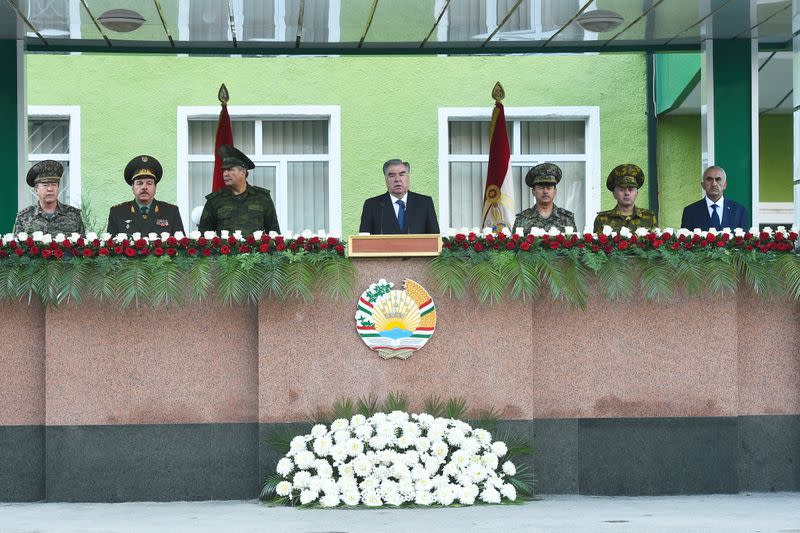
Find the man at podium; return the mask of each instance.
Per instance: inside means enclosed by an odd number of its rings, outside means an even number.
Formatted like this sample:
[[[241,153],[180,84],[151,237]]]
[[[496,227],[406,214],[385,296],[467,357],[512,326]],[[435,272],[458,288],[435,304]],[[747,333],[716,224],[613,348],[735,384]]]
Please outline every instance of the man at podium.
[[[431,197],[409,191],[410,175],[410,164],[399,159],[390,159],[384,163],[383,168],[387,189],[387,193],[367,199],[363,206],[359,232],[374,234],[438,234],[440,231],[432,199]]]

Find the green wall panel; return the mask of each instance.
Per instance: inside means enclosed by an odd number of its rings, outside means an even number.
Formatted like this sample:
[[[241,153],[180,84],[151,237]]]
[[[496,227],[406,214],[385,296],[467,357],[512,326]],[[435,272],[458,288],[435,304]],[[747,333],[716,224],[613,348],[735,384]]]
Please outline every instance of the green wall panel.
[[[0,40],[0,71],[5,73],[0,82],[0,122],[3,126],[0,130],[0,159],[4,162],[0,185],[0,233],[10,232],[13,226],[18,204],[19,170],[17,153],[18,145],[18,123],[17,110],[18,106],[17,83],[17,43],[13,40]]]

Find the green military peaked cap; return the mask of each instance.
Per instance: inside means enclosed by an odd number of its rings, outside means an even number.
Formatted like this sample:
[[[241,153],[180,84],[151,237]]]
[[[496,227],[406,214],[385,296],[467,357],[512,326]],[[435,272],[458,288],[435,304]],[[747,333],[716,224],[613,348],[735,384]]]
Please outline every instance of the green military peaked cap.
[[[55,160],[44,160],[38,162],[31,167],[26,176],[26,181],[29,186],[33,187],[38,183],[59,183],[63,175],[63,165]]]
[[[537,184],[550,185],[556,185],[562,180],[562,171],[557,165],[550,163],[541,163],[531,168],[526,175],[525,182],[528,187],[533,187]]]
[[[231,145],[221,145],[219,149],[219,154],[222,159],[222,169],[228,169],[238,165],[249,170],[255,168],[255,164],[242,152],[233,146]]]
[[[613,192],[616,186],[625,187],[634,187],[638,189],[643,185],[645,178],[643,171],[639,166],[631,163],[619,165],[612,170],[608,176],[606,184],[608,189]]]
[[[155,183],[159,182],[163,173],[162,167],[159,161],[154,157],[147,155],[140,155],[133,158],[126,166],[124,172],[124,179],[128,185],[132,185],[134,180],[138,178],[149,178],[154,179]]]

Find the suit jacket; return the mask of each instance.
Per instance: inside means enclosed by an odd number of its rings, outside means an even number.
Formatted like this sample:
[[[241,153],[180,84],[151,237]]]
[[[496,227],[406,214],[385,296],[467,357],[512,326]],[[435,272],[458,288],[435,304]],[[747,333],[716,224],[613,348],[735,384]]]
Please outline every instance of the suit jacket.
[[[168,232],[173,234],[178,231],[184,232],[182,220],[177,206],[169,203],[153,200],[150,211],[146,218],[141,214],[135,201],[131,200],[111,207],[108,221],[107,232],[113,235],[120,233],[131,234],[137,232],[143,234]]]
[[[682,228],[691,229],[699,228],[704,231],[710,229],[711,221],[705,197],[704,198],[685,207],[683,211],[681,226]],[[747,211],[745,207],[725,197],[721,222],[722,228],[727,227],[732,229],[739,228],[749,228],[750,225]]]
[[[367,199],[364,203],[362,211],[361,222],[359,231],[374,234],[438,234],[440,231],[433,203],[431,197],[408,191],[405,219],[405,229],[399,227],[393,204],[393,199],[388,192],[378,196]]]

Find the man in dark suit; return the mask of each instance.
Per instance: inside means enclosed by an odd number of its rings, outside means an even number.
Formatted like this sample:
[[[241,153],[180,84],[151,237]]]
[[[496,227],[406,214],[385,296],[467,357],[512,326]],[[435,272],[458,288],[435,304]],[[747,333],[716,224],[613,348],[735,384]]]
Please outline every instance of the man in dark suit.
[[[438,234],[440,231],[432,199],[431,197],[409,191],[410,173],[410,164],[399,159],[392,159],[383,164],[383,168],[387,189],[387,193],[367,199],[364,204],[361,217],[360,232],[374,234]]]
[[[134,199],[114,206],[110,209],[108,223],[107,232],[113,235],[120,233],[132,234],[138,232],[144,235],[164,232],[173,233],[184,230],[182,220],[177,206],[172,204],[155,200],[156,186],[163,174],[162,166],[154,157],[147,155],[141,155],[132,159],[127,165],[124,172],[124,180],[132,188]]]
[[[701,181],[701,185],[706,194],[704,198],[685,207],[682,214],[681,228],[692,229],[698,228],[705,231],[713,227],[719,230],[726,228],[749,228],[748,214],[745,207],[729,199],[724,198],[723,193],[727,186],[726,174],[723,168],[716,166],[710,166],[704,173]]]

